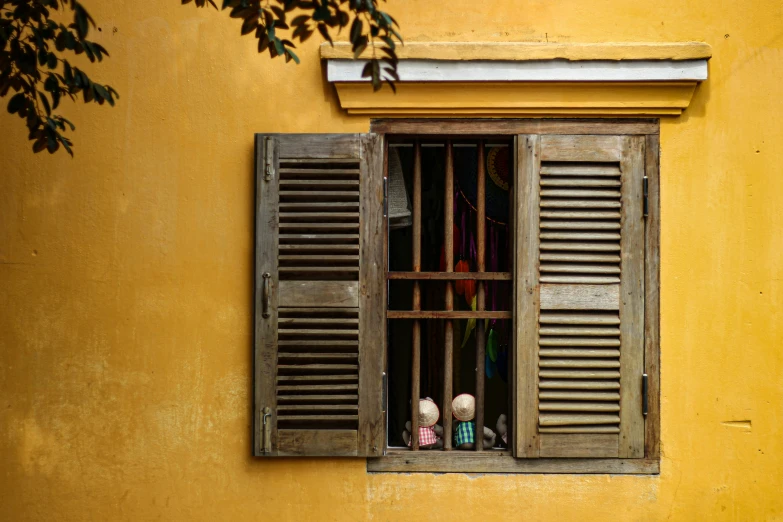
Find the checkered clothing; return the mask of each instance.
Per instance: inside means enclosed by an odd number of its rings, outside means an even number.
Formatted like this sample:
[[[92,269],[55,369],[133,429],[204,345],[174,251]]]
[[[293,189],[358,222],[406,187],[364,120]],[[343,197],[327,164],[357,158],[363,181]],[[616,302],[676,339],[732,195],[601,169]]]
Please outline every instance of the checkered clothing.
[[[432,427],[419,427],[419,445],[422,446],[430,445],[436,443],[440,438],[437,434]],[[409,448],[412,444],[412,438],[408,444]]]
[[[457,427],[455,438],[455,444],[458,446],[465,443],[475,443],[475,426],[474,422],[458,422]]]

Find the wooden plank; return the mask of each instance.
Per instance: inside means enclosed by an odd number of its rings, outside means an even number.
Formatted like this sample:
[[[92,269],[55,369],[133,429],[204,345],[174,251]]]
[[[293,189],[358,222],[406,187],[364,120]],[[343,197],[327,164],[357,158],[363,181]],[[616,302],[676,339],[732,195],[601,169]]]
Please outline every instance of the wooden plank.
[[[280,222],[295,222],[314,223],[326,221],[335,222],[359,222],[359,212],[280,212]]]
[[[296,383],[326,383],[330,382],[335,383],[357,383],[359,379],[355,372],[351,374],[341,375],[281,375],[277,376],[276,381],[282,385]]]
[[[566,458],[570,457],[587,458],[618,458],[618,434],[552,434],[548,433],[540,435],[541,456]]]
[[[361,200],[360,265],[358,301],[359,307],[359,427],[357,451],[359,455],[380,456],[384,450],[383,377],[385,366],[386,335],[384,316],[386,303],[385,264],[385,220],[383,214],[383,190],[385,142],[382,136],[370,134],[361,139]]]
[[[342,162],[334,160],[355,159],[360,159],[360,135],[356,134],[285,134],[277,135],[273,134],[270,136],[279,136],[285,138],[280,140],[279,157],[286,163],[300,162],[304,159],[317,159],[321,162],[328,161],[338,164]]]
[[[551,390],[566,390],[570,389],[583,390],[620,390],[620,383],[616,381],[590,381],[586,380],[582,381],[576,380],[567,380],[563,381],[559,380],[544,380],[539,383],[539,388]]]
[[[620,354],[620,350],[594,349],[584,349],[558,348],[554,349],[541,347],[539,350],[539,357],[572,357],[595,358],[600,358],[615,357],[619,358]]]
[[[284,429],[278,431],[278,456],[358,456],[357,431],[353,430],[288,430]]]
[[[593,198],[616,199],[620,199],[620,192],[611,190],[586,190],[564,189],[543,189],[541,192],[541,197],[566,198]]]
[[[399,271],[397,272],[387,272],[387,279],[392,280],[433,280],[454,281],[459,280],[496,281],[511,281],[512,277],[509,272],[429,272],[405,272]]]
[[[542,252],[539,257],[539,261],[572,262],[583,262],[606,263],[619,263],[621,259],[619,255],[607,254],[582,254],[562,253]]]
[[[278,273],[277,260],[278,232],[278,192],[276,176],[273,170],[277,166],[278,141],[257,133],[255,148],[256,175],[255,228],[254,365],[254,455],[259,456],[265,455],[263,451],[263,409],[268,406],[274,413],[276,406],[275,382],[277,347]],[[266,418],[266,423],[271,423],[270,429],[265,431],[271,435],[271,442],[265,445],[273,451],[266,456],[276,455],[277,441],[276,414]],[[267,180],[265,165],[267,156],[272,159],[270,175]],[[263,302],[266,297],[269,317],[263,317]],[[269,292],[265,294],[265,283]]]
[[[304,403],[307,404],[326,403],[333,404],[346,403],[353,404],[358,402],[358,394],[336,394],[334,395],[278,395],[278,404]]]
[[[359,284],[355,281],[280,281],[279,286],[280,306],[293,307],[359,307]]]
[[[645,173],[648,178],[648,215],[645,222],[645,318],[644,322],[645,356],[645,371],[648,376],[648,414],[645,420],[645,457],[649,459],[660,459],[660,364],[659,359],[660,349],[659,342],[660,320],[659,314],[660,306],[659,290],[660,286],[659,248],[660,242],[660,192],[659,159],[659,135],[647,135],[645,147],[646,166]]]
[[[354,404],[344,404],[340,405],[336,404],[288,404],[284,405],[280,404],[278,407],[278,412],[285,412],[292,415],[305,412],[325,412],[325,416],[332,412],[358,412],[358,405]]]
[[[600,370],[565,370],[561,369],[555,370],[548,370],[540,370],[538,375],[542,378],[563,379],[611,379],[620,378],[620,371]]]
[[[483,140],[478,143],[477,157],[478,161],[477,182],[477,230],[476,234],[477,240],[477,271],[482,274],[485,270],[485,191],[486,187],[485,182],[485,146]],[[476,407],[475,421],[476,433],[482,433],[485,422],[485,322],[477,319],[476,324],[476,389],[475,393]],[[485,310],[485,287],[483,281],[478,281],[476,300],[476,308],[479,313]],[[478,452],[483,451],[483,445],[480,434],[474,448]]]
[[[603,339],[587,338],[565,337],[546,337],[539,340],[539,345],[543,347],[546,346],[571,347],[583,347],[587,346],[594,347],[620,347],[620,339]]]
[[[620,225],[619,220],[616,222],[590,221],[567,221],[559,220],[557,221],[547,220],[541,222],[541,229],[556,229],[579,230],[613,230],[620,229]]]
[[[541,162],[566,162],[570,161],[591,162],[615,162],[620,161],[622,155],[624,138],[620,136],[594,136],[566,135],[556,136],[546,135],[541,137]]]
[[[617,179],[586,179],[572,178],[542,178],[540,182],[540,186],[545,187],[575,187],[579,188],[590,187],[621,187],[621,182]],[[542,168],[541,176],[543,176],[547,168]],[[620,175],[619,169],[616,175]]]
[[[551,391],[543,390],[539,392],[539,400],[562,400],[577,401],[581,400],[604,401],[619,401],[621,395],[617,392],[596,392],[574,391]]]
[[[569,335],[578,336],[619,336],[621,332],[620,328],[597,327],[596,328],[569,326],[548,326],[540,328],[539,333],[540,336],[565,336]]]
[[[641,401],[642,375],[644,371],[644,224],[642,212],[642,190],[645,160],[644,155],[644,137],[627,137],[626,152],[622,160],[623,200],[622,280],[620,285],[621,349],[621,409],[620,457],[629,458],[644,458],[644,420],[641,409]]]
[[[539,198],[538,194],[540,162],[540,137],[535,135],[517,136],[517,171],[514,185],[516,189],[515,250],[514,267],[516,320],[514,331],[515,347],[514,351],[516,375],[517,405],[513,415],[516,457],[538,458],[539,452],[537,425],[538,397],[538,357],[537,353],[538,339],[539,286],[538,275],[539,237]]]
[[[557,176],[598,177],[619,177],[621,173],[619,167],[614,165],[594,165],[583,163],[577,163],[575,164],[559,164],[542,166],[541,171],[541,176]]]
[[[572,284],[607,284],[620,283],[620,277],[586,276],[576,275],[572,276],[558,275],[547,275],[549,274],[540,276],[540,282],[545,283]]]
[[[540,232],[540,239],[545,240],[557,240],[580,241],[620,241],[620,233],[608,232]]]
[[[371,121],[371,132],[410,135],[451,135],[455,134],[468,135],[493,134],[509,135],[530,134],[611,134],[650,134],[659,132],[659,124],[657,119],[636,120],[620,119],[549,120],[545,119],[424,119],[399,118],[401,119],[377,119]]]
[[[541,208],[570,209],[580,209],[584,208],[601,209],[619,209],[621,205],[619,201],[605,200],[547,200],[540,203]]]
[[[590,211],[568,210],[542,210],[540,214],[541,218],[545,219],[553,218],[560,219],[620,219],[622,214],[618,211]]]
[[[613,313],[590,314],[588,313],[570,313],[542,312],[540,318],[540,324],[582,325],[616,325],[620,324],[619,316]]]
[[[613,402],[558,402],[542,400],[540,396],[539,411],[568,411],[591,412],[618,412],[620,409],[619,403]]]
[[[401,472],[414,473],[418,472],[433,473],[453,472],[458,473],[494,473],[509,474],[514,473],[547,474],[660,474],[660,462],[656,459],[623,459],[615,458],[575,459],[563,458],[541,459],[522,459],[493,452],[454,452],[453,457],[437,452],[390,451],[386,457],[367,459],[367,472]]]
[[[615,425],[605,425],[601,426],[581,426],[571,427],[567,426],[549,427],[545,427],[539,428],[539,433],[545,434],[554,433],[560,433],[565,434],[569,433],[574,434],[603,433],[614,433],[619,434],[620,430],[619,426]]]
[[[539,422],[542,427],[549,426],[595,425],[610,424],[620,424],[620,415],[604,414],[589,414],[579,413],[559,414],[541,413],[539,416]]]
[[[589,358],[577,359],[555,358],[541,359],[540,368],[561,368],[565,367],[572,368],[619,368],[620,366],[619,360],[597,360]]]
[[[314,393],[314,394],[330,392],[340,393],[347,392],[358,392],[358,384],[347,384],[311,385],[299,384],[297,385],[278,385],[277,389],[279,393]]]
[[[453,311],[404,311],[390,310],[386,312],[387,319],[444,319],[448,320],[459,319],[511,319],[513,314],[509,311],[471,311],[467,310]]]
[[[539,248],[543,251],[562,251],[595,252],[609,252],[620,251],[621,246],[618,242],[604,243],[565,243],[550,241],[542,241]]]
[[[442,415],[444,434],[444,451],[450,451],[452,447],[452,409],[451,404],[453,397],[453,324],[452,320],[447,320],[444,327],[444,341],[443,400]],[[453,272],[453,251],[454,187],[453,152],[452,141],[446,141],[445,160],[444,227],[445,272]],[[448,280],[445,291],[445,311],[453,311],[453,292],[452,283]]]

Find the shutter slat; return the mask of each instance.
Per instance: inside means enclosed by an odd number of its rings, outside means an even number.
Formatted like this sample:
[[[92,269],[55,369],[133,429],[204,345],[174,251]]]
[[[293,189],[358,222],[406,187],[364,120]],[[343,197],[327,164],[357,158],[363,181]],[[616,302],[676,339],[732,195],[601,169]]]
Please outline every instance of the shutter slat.
[[[620,429],[619,426],[580,426],[578,427],[542,427],[539,429],[540,433],[565,434],[599,433],[619,433]]]
[[[540,182],[540,186],[545,187],[598,187],[620,187],[621,183],[619,179],[563,179],[549,178],[543,177]],[[619,171],[617,175],[619,178]]]
[[[613,402],[563,402],[541,401],[539,404],[539,411],[571,411],[588,413],[619,412],[620,408],[619,403]]]
[[[596,414],[555,414],[547,413],[539,415],[539,422],[541,426],[562,426],[585,425],[620,424],[620,415]]]
[[[547,312],[541,314],[540,321],[541,324],[571,324],[594,325],[620,325],[620,317],[614,314],[595,314],[573,313],[568,314]]]
[[[620,389],[620,383],[616,381],[609,381],[565,380],[541,380],[538,386],[542,389],[568,389],[591,390],[609,390]]]
[[[556,349],[546,348],[539,348],[539,357],[567,357],[574,358],[578,357],[585,358],[597,358],[614,357],[619,358],[620,354],[620,350],[606,350],[584,349],[566,349],[560,348]]]
[[[542,220],[540,225],[542,229],[553,229],[576,230],[619,230],[621,227],[619,221],[614,222],[592,221],[562,221]]]
[[[614,198],[619,199],[621,195],[619,191],[601,190],[581,190],[559,189],[544,189],[540,192],[542,197],[564,198]]]
[[[539,342],[539,346],[559,346],[564,347],[573,346],[577,346],[581,347],[585,346],[598,347],[620,347],[620,339],[606,339],[584,338],[558,337],[542,337]]]
[[[542,210],[539,216],[543,219],[580,219],[595,220],[599,219],[603,220],[612,219],[620,220],[622,213],[614,211],[586,211],[564,210]]]
[[[554,370],[547,369],[538,371],[541,378],[568,379],[620,379],[620,371],[600,370],[570,370],[560,369]]]
[[[619,401],[620,397],[619,392],[595,392],[573,391],[554,391],[544,390],[539,393],[539,400],[581,401]]]
[[[607,263],[619,263],[621,259],[620,256],[596,254],[575,254],[545,253],[541,253],[539,257],[540,261],[569,262],[586,263],[584,262]]]
[[[566,273],[589,274],[620,274],[620,266],[608,266],[605,264],[601,265],[581,264],[576,263],[572,264],[542,263],[540,269],[542,273]]]
[[[583,359],[542,359],[539,364],[539,367],[544,368],[619,368],[620,364],[619,360],[605,360]]]

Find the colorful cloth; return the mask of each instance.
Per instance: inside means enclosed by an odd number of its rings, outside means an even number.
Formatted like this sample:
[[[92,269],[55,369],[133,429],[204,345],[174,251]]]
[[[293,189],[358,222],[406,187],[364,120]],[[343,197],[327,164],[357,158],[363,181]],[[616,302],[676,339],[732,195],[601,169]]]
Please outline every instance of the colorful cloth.
[[[459,446],[459,445],[467,443],[475,443],[475,422],[458,422],[457,427],[455,438],[455,445]]]
[[[437,434],[432,427],[419,427],[419,445],[424,446],[434,444],[441,438]],[[408,444],[409,448],[412,444],[412,438]]]

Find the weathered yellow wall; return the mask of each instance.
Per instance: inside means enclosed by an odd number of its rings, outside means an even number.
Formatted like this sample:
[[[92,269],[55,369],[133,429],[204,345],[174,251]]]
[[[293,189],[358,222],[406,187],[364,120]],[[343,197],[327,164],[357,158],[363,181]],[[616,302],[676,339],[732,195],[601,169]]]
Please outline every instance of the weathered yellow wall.
[[[706,41],[714,46],[709,81],[701,86],[685,116],[662,123],[662,470],[660,476],[554,476],[367,475],[363,460],[258,460],[250,457],[253,203],[252,138],[254,132],[366,132],[368,120],[343,116],[319,66],[316,40],[301,50],[301,67],[257,56],[252,38],[240,38],[238,24],[214,12],[168,2],[88,1],[102,29],[96,36],[112,57],[92,71],[122,93],[117,108],[67,106],[66,113],[76,124],[76,158],[32,154],[20,121],[3,113],[0,121],[0,520],[394,520],[424,516],[436,520],[783,520],[783,211],[783,124],[783,4],[778,0],[711,1],[531,0],[389,1],[388,7],[409,40],[630,41]]]

